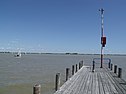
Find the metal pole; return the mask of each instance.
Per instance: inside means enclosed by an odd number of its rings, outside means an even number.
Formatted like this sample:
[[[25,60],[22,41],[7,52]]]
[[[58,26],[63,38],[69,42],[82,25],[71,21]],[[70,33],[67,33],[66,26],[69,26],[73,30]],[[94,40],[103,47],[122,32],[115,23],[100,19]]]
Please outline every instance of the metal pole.
[[[99,68],[103,68],[103,47],[101,47],[101,67]]]
[[[103,18],[104,19],[103,15],[104,11],[102,8],[98,10],[101,12],[101,45],[102,43],[102,38],[104,35],[104,27],[103,20],[104,22]],[[103,52],[104,48],[103,50],[103,44],[101,47],[101,69],[103,66]]]

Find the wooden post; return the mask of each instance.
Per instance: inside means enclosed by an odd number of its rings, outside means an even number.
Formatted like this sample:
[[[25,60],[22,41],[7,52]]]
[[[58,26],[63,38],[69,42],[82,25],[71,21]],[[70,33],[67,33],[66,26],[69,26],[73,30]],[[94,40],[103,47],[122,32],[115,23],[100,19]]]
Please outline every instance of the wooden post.
[[[78,70],[78,67],[76,63],[76,71],[75,72],[79,71]]]
[[[60,73],[58,73],[56,74],[55,87],[55,91],[57,91],[60,87]]]
[[[74,65],[72,65],[72,74],[73,76],[75,72]]]
[[[122,68],[118,68],[118,77],[121,78],[122,78]]]
[[[69,79],[70,75],[70,68],[66,68],[66,81]]]
[[[95,71],[95,61],[93,61],[92,73],[93,72]]]
[[[80,67],[83,67],[83,59],[82,62],[82,66]]]
[[[81,68],[81,64],[79,62],[79,70]]]
[[[42,94],[40,93],[41,91],[41,85],[37,84],[33,87],[33,94]]]
[[[111,64],[111,70],[113,70],[113,64]]]
[[[80,63],[80,69],[82,66],[82,60]]]
[[[109,61],[108,66],[109,70],[110,69],[111,63]]]
[[[114,73],[117,73],[117,65],[114,65]]]

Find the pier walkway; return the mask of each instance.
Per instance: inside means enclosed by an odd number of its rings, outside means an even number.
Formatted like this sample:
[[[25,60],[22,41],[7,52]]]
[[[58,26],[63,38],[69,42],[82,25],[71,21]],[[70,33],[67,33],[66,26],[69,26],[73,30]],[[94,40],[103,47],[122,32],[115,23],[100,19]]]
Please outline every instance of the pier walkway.
[[[95,72],[92,72],[91,68],[87,66],[84,66],[67,81],[61,86],[59,90],[58,90],[53,94],[126,94],[126,82],[122,79],[117,76],[117,74],[113,73],[110,69],[106,68],[95,68]]]

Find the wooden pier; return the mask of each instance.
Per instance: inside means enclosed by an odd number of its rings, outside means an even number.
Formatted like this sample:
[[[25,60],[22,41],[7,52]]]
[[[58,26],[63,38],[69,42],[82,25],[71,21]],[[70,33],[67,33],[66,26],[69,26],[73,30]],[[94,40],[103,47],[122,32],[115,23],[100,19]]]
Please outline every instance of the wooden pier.
[[[118,73],[116,73],[117,69],[117,65],[115,68],[114,66],[114,71],[110,69],[113,67],[110,67],[111,63],[110,65],[109,63],[109,68],[103,67],[104,68],[96,67],[94,71],[95,72],[92,72],[92,68],[87,66],[80,67],[82,68],[77,72],[63,84],[54,94],[126,94],[126,82],[122,79],[120,75],[122,74]],[[120,69],[118,69],[119,71],[120,72]]]

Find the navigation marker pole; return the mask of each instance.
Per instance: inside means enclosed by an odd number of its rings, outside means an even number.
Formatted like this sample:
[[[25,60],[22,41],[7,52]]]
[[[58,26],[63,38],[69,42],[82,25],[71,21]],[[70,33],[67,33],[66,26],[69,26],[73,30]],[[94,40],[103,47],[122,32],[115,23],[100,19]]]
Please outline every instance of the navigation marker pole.
[[[104,15],[103,17],[104,11],[104,9],[102,8],[98,10],[101,12],[101,67],[99,68],[103,68],[103,49],[104,51],[103,47],[104,48],[106,44],[106,37],[104,35],[104,21],[103,23],[104,19]]]

